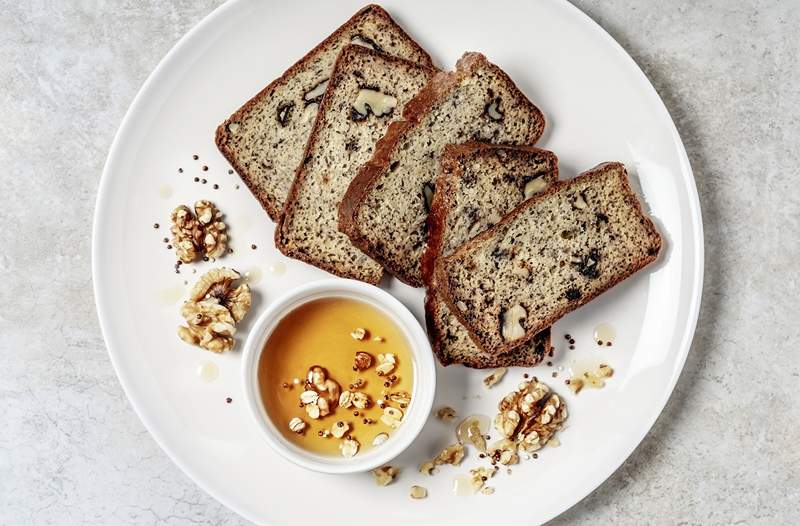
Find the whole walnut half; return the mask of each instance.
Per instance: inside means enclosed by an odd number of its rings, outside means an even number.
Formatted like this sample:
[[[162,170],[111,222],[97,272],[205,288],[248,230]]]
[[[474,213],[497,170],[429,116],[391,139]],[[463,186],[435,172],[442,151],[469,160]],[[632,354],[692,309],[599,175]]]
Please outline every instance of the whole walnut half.
[[[232,269],[223,267],[214,269],[201,276],[190,292],[190,301],[198,302],[203,301],[210,301],[224,306],[232,315],[236,323],[242,320],[250,308],[252,299],[248,284],[244,284],[234,287],[232,283],[240,278],[240,274]]]
[[[187,326],[178,327],[178,335],[184,341],[210,351],[218,353],[233,349],[235,342],[236,323],[242,320],[249,310],[252,300],[249,287],[246,283],[235,287],[234,282],[240,278],[239,272],[226,268],[218,268],[210,271],[203,275],[191,290],[189,298],[180,309]]]
[[[179,337],[186,342],[214,352],[220,353],[232,349],[234,344],[235,324],[230,312],[223,306],[209,301],[193,302],[185,302],[181,310],[181,314],[186,321],[187,326],[180,326],[178,330]]]
[[[204,254],[208,257],[215,258],[224,255],[227,245],[228,236],[221,212],[208,200],[198,200],[194,206],[194,214],[186,205],[180,205],[173,210],[171,231],[173,235],[172,243],[181,262],[189,264]]]

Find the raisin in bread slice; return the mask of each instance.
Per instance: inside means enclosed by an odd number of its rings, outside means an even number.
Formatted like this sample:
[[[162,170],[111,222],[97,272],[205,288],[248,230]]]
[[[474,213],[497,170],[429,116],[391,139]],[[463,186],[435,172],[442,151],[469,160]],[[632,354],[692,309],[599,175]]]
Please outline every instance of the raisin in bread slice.
[[[540,331],[655,260],[661,248],[661,238],[653,223],[642,211],[639,201],[630,187],[624,165],[615,162],[600,165],[570,181],[554,184],[550,189],[519,206],[490,229],[467,242],[450,255],[438,259],[435,264],[435,281],[451,310],[469,331],[474,342],[487,352],[503,353],[523,344]]]
[[[387,12],[377,5],[367,5],[323,41],[245,104],[216,129],[216,145],[274,221],[280,214],[302,155],[336,58],[345,45],[352,43],[364,46],[413,61],[425,67],[432,67],[431,57],[394,22]]]
[[[383,273],[382,266],[355,247],[346,235],[338,231],[338,205],[347,187],[356,174],[358,167],[369,159],[377,142],[385,133],[391,121],[399,117],[403,107],[426,83],[434,71],[412,62],[354,45],[348,45],[343,50],[336,63],[306,148],[302,163],[298,169],[284,208],[275,230],[275,244],[284,254],[307,262],[337,275],[377,284]]]
[[[447,145],[443,153],[440,173],[435,182],[436,190],[428,219],[429,239],[422,260],[423,277],[428,288],[425,301],[426,323],[434,352],[443,365],[458,363],[475,368],[491,368],[505,366],[533,366],[540,362],[550,347],[550,329],[543,330],[529,343],[504,354],[486,353],[476,346],[463,326],[452,314],[437,289],[432,273],[435,260],[451,253],[461,244],[490,227],[523,201],[547,189],[558,177],[558,159],[552,152],[531,147],[496,146],[478,143],[470,143],[462,145]]]
[[[533,144],[542,134],[545,123],[541,112],[525,96],[502,70],[479,53],[467,53],[458,61],[455,72],[438,74],[403,111],[403,121],[393,124],[378,145],[372,159],[362,167],[356,179],[351,183],[340,207],[339,228],[350,236],[354,243],[401,280],[412,286],[423,286],[420,258],[426,242],[428,209],[441,154],[446,144],[466,142],[470,140],[500,144]]]

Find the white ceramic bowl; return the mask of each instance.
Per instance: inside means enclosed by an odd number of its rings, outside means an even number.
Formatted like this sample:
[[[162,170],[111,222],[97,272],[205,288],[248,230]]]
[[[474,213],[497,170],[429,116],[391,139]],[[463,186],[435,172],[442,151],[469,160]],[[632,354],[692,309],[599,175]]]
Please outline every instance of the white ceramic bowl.
[[[350,473],[367,471],[387,463],[408,447],[418,435],[430,414],[435,392],[436,378],[435,364],[431,348],[424,331],[416,319],[403,304],[388,293],[374,286],[353,280],[341,279],[328,279],[309,283],[292,290],[276,300],[257,318],[244,346],[243,373],[244,386],[248,407],[266,441],[274,450],[287,459],[305,468],[326,473]],[[261,354],[268,338],[282,318],[301,305],[314,300],[334,297],[356,299],[367,303],[381,310],[399,327],[407,340],[411,356],[414,379],[411,402],[405,413],[402,425],[394,431],[385,443],[350,458],[321,455],[310,452],[292,443],[285,438],[277,426],[287,424],[272,421],[263,404],[259,390],[258,369]]]

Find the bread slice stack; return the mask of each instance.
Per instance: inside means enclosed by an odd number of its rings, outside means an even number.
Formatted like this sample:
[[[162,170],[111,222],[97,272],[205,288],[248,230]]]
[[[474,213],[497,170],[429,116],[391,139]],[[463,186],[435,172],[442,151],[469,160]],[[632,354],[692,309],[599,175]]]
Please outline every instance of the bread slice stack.
[[[600,165],[567,182],[557,183],[548,190],[522,204],[491,228],[462,245],[452,253],[436,260],[434,274],[437,287],[453,313],[466,328],[475,343],[486,352],[500,354],[513,350],[569,312],[579,307],[655,260],[661,248],[661,238],[653,223],[644,213],[629,184],[625,166],[614,162]]]
[[[362,164],[370,159],[377,142],[385,133],[391,122],[399,117],[404,107],[425,84],[433,73],[434,69],[356,45],[347,45],[339,55],[299,167],[275,231],[275,244],[284,254],[307,262],[337,275],[377,284],[383,273],[382,266],[356,248],[347,236],[338,230],[338,206],[345,191]]]
[[[273,220],[277,220],[282,210],[307,141],[335,62],[342,49],[349,44],[360,45],[414,62],[424,67],[433,67],[430,56],[378,5],[367,5],[240,108],[216,129],[216,146],[234,168]]]
[[[516,86],[506,73],[478,53],[467,53],[458,61],[455,72],[439,72],[404,110],[403,121],[392,124],[377,146],[372,159],[362,167],[357,177],[350,185],[341,203],[339,227],[359,247],[405,283],[418,287],[423,285],[420,259],[427,240],[427,217],[440,159],[446,145],[474,140],[509,145],[534,144],[544,131],[545,122],[542,113]]]
[[[437,289],[433,274],[434,263],[440,258],[449,254],[466,241],[489,228],[523,201],[545,190],[558,179],[557,157],[551,152],[531,147],[498,146],[478,143],[469,143],[462,145],[447,145],[442,156],[441,171],[435,182],[436,189],[429,216],[429,239],[422,260],[422,272],[427,288],[425,304],[426,322],[433,349],[442,364],[460,363],[469,367],[484,368],[507,366],[533,366],[540,362],[550,347],[550,329],[544,329],[529,342],[507,353],[495,354],[485,352],[472,342],[467,331],[452,313]]]
[[[282,252],[340,276],[377,284],[386,269],[408,285],[426,287],[426,323],[434,352],[443,365],[459,363],[474,368],[537,365],[550,349],[550,327],[553,322],[657,259],[662,238],[641,209],[621,163],[605,163],[568,182],[558,182],[558,161],[554,153],[533,147],[544,131],[545,117],[504,72],[479,53],[465,53],[452,72],[436,72],[429,55],[401,29],[381,7],[366,6],[219,126],[215,135],[218,147],[276,223],[275,244]]]

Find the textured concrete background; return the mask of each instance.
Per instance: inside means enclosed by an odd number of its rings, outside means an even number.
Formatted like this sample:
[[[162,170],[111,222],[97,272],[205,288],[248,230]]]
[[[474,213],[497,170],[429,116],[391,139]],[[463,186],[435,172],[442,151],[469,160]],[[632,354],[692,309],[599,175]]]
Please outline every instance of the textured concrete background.
[[[796,272],[800,258],[800,194],[798,178],[800,131],[800,2],[579,0],[575,3],[611,33],[646,71],[675,119],[695,171],[704,216],[707,260],[703,307],[695,341],[684,372],[669,405],[641,446],[612,478],[553,524],[797,524],[800,519],[800,314]],[[144,79],[175,42],[218,4],[217,0],[22,2],[0,1],[0,189],[0,404],[0,524],[245,524],[195,486],[158,448],[129,406],[107,358],[94,309],[90,269],[90,231],[95,195],[104,159],[121,118]]]

